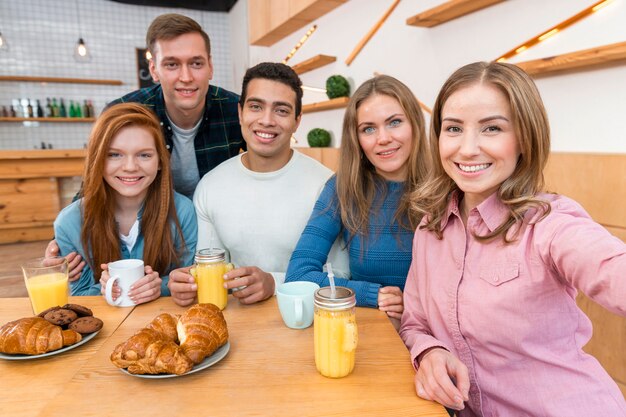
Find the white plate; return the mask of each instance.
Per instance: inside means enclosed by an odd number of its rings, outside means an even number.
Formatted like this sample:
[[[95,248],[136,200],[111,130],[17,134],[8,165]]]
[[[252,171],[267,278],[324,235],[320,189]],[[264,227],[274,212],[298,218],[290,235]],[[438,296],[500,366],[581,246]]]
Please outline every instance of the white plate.
[[[82,337],[81,341],[77,343],[49,352],[37,355],[13,354],[8,354],[0,353],[0,359],[11,360],[29,360],[42,358],[59,354],[78,347],[86,343],[92,339],[98,334],[100,330],[99,330]]]
[[[150,379],[154,379],[169,378],[183,376],[191,374],[200,371],[209,367],[215,364],[220,361],[226,356],[230,349],[230,342],[227,343],[214,352],[214,353],[206,358],[201,362],[193,367],[191,370],[186,373],[181,375],[171,374],[158,374],[154,375],[148,374],[133,374],[129,373],[125,368],[119,368],[124,373],[136,377]]]

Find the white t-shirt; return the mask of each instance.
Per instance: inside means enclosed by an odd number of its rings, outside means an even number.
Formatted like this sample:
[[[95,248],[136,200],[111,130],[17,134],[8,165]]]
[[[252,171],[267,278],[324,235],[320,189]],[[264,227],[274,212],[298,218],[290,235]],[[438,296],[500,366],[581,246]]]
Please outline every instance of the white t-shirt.
[[[194,139],[202,121],[202,117],[192,129],[182,129],[169,120],[173,134],[173,147],[170,160],[174,189],[178,192],[192,199],[196,187],[200,179],[196,156],[195,152]]]
[[[194,194],[194,200],[198,221],[198,249],[217,247],[227,249],[236,267],[256,266],[266,272],[271,273],[276,281],[276,288],[283,283],[290,257],[311,214],[318,195],[332,172],[317,161],[295,150],[290,160],[281,170],[265,173],[254,172],[246,168],[241,161],[242,154],[227,160],[206,174],[199,183]],[[336,242],[329,255],[336,276],[349,277],[349,266],[347,253],[340,242]]]

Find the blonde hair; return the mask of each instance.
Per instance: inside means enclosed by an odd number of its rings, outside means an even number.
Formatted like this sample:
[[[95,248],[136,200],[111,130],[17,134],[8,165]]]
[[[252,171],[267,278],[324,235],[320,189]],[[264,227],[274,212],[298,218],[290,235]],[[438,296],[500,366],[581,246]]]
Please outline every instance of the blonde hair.
[[[170,168],[169,153],[166,148],[159,120],[151,110],[137,103],[121,103],[106,109],[98,118],[90,135],[85,166],[81,205],[83,220],[81,231],[81,239],[89,265],[94,273],[94,281],[98,282],[101,271],[100,265],[121,258],[121,252],[118,227],[115,221],[115,192],[103,177],[106,160],[112,141],[122,129],[131,126],[138,126],[149,132],[154,139],[160,169],[150,185],[145,199],[140,232],[144,235],[144,244],[143,257],[145,264],[162,274],[166,273],[172,264],[178,265],[185,244],[183,235],[176,213]],[[176,251],[171,230],[176,231],[182,243],[180,251]]]
[[[404,185],[403,195],[394,217],[403,228],[414,231],[421,218],[421,214],[410,212],[410,192],[427,177],[429,162],[425,139],[425,124],[423,114],[415,97],[408,87],[393,77],[382,75],[365,81],[355,92],[349,102],[344,116],[342,140],[340,148],[339,167],[336,174],[337,184],[337,196],[343,225],[352,236],[359,234],[366,237],[368,228],[370,211],[377,190],[386,193],[385,182],[376,172],[375,168],[365,155],[359,143],[357,110],[366,99],[376,95],[388,96],[398,101],[411,126],[413,136],[408,161],[408,173]]]
[[[547,115],[537,87],[529,76],[516,65],[494,62],[477,62],[462,67],[453,73],[444,84],[440,91],[433,108],[430,132],[430,150],[433,157],[433,173],[428,180],[416,189],[411,196],[411,211],[423,215],[428,215],[427,221],[420,228],[434,232],[438,237],[442,238],[441,224],[450,198],[455,191],[461,193],[460,189],[446,173],[439,157],[439,139],[442,124],[441,113],[444,105],[451,95],[462,89],[475,84],[490,84],[504,94],[510,106],[513,117],[512,121],[521,152],[514,173],[500,185],[497,194],[502,203],[508,207],[509,213],[504,222],[491,233],[476,237],[482,241],[502,236],[503,240],[508,243],[516,239],[522,225],[525,213],[532,208],[543,211],[539,221],[550,212],[549,204],[534,197],[544,189],[543,171],[548,159],[550,148],[550,130]]]

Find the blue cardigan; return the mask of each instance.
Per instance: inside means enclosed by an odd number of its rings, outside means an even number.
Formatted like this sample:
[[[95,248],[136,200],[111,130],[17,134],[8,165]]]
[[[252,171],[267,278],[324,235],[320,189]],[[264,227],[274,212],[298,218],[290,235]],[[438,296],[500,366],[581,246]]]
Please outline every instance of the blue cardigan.
[[[57,217],[54,223],[55,238],[60,249],[60,254],[64,256],[73,251],[79,253],[86,261],[85,251],[81,242],[82,212],[81,205],[82,199],[78,199],[62,210]],[[187,198],[174,192],[174,204],[185,242],[186,250],[181,259],[181,266],[191,265],[193,262],[197,239],[197,222],[193,203]],[[101,295],[100,284],[95,282],[91,267],[86,264],[79,279],[70,283],[71,295]],[[142,210],[138,213],[139,229],[139,234],[133,249],[129,252],[125,244],[120,242],[122,255],[120,259],[143,259],[144,237],[141,231],[141,222]],[[159,271],[162,279],[161,290],[161,295],[171,295],[167,285],[169,278],[169,272],[177,266],[171,265],[167,271]],[[172,224],[171,233],[175,240],[174,245],[178,249],[181,244],[179,237]]]
[[[383,202],[381,193],[376,194],[370,213],[367,238],[361,235],[351,236],[342,224],[336,194],[336,176],[328,180],[317,201],[310,218],[291,257],[286,275],[286,282],[301,280],[311,281],[323,286],[329,286],[328,274],[322,271],[331,246],[340,233],[348,246],[351,280],[335,278],[336,285],[349,287],[355,291],[358,306],[377,307],[378,291],[381,286],[397,286],[403,290],[411,261],[411,255],[413,232],[400,227],[393,217],[402,196],[404,183],[386,181],[387,193]]]

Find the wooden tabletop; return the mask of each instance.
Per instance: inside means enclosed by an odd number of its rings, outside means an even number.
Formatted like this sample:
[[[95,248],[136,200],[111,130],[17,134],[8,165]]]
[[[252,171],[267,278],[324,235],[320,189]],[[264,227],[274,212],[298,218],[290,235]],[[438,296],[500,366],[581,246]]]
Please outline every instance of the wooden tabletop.
[[[90,341],[71,350],[52,356],[39,359],[14,361],[0,360],[0,373],[2,381],[2,393],[0,397],[0,408],[2,415],[11,416],[37,416],[47,403],[62,392],[65,386],[100,348],[107,339],[131,312],[133,308],[120,308],[108,306],[103,297],[97,296],[88,297],[70,297],[70,303],[77,303],[89,307],[93,311],[95,316],[103,320],[104,325],[100,332]],[[0,325],[24,317],[33,316],[31,305],[28,298],[3,298],[0,304]]]
[[[49,387],[51,378],[58,388],[54,394],[48,396],[40,416],[162,416],[348,416],[379,416],[384,415],[448,417],[441,405],[422,400],[414,393],[413,374],[408,352],[385,315],[374,309],[357,308],[359,339],[354,373],[344,378],[331,379],[321,376],[315,369],[313,347],[313,327],[303,330],[288,329],[283,323],[274,298],[252,306],[243,306],[231,298],[224,313],[229,329],[231,349],[224,359],[213,366],[193,374],[168,379],[144,379],[124,374],[111,363],[109,357],[115,346],[129,337],[162,312],[179,313],[185,310],[166,297],[151,303],[138,306],[70,378],[56,378],[49,369],[35,370],[34,364],[24,364],[29,372],[38,374],[29,383]],[[29,397],[34,390],[23,386],[15,389],[22,400],[26,392]],[[15,402],[1,408],[8,410],[21,410]],[[14,375],[19,369],[15,368],[8,371]]]

